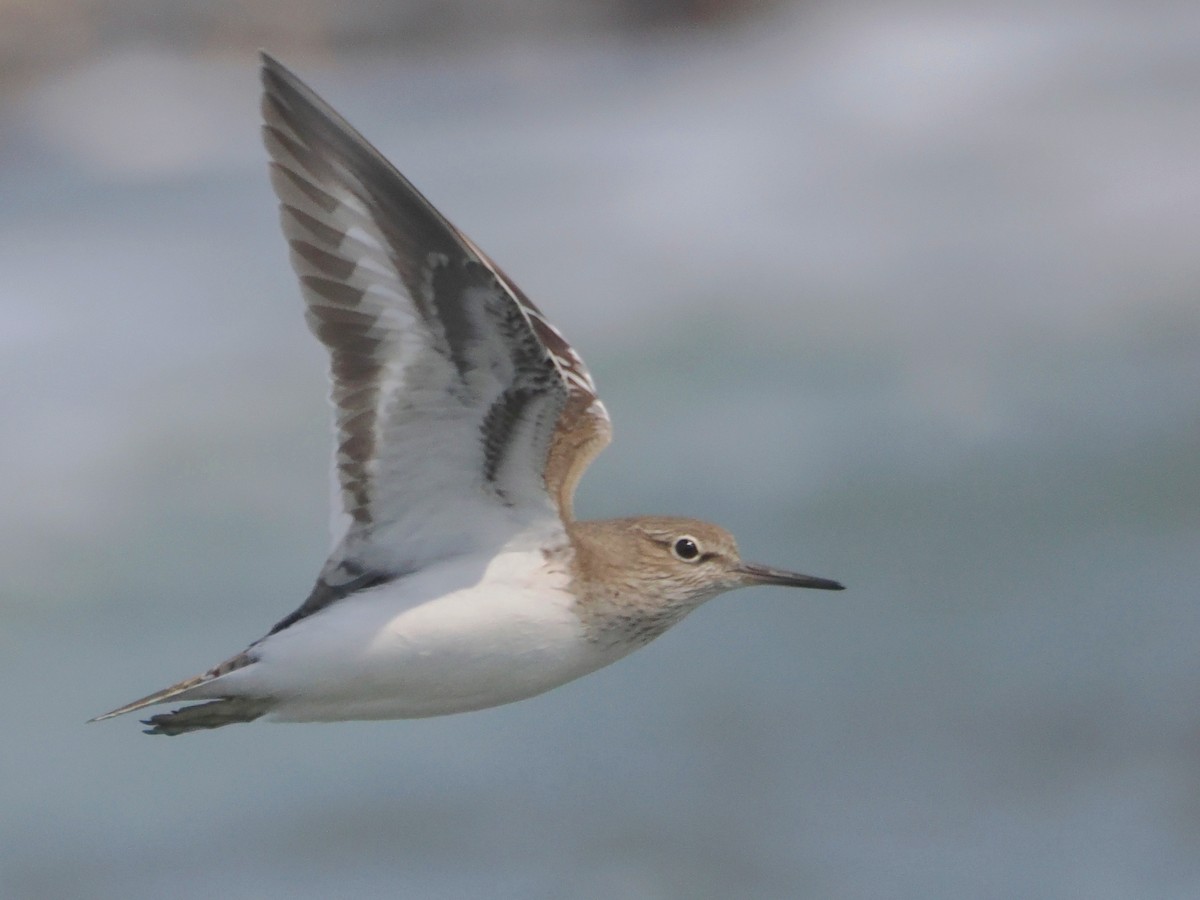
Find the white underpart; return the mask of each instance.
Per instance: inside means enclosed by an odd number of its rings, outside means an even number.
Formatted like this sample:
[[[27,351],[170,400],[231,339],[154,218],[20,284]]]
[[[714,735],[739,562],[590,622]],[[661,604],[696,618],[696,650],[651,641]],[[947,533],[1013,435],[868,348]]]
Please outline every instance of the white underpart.
[[[533,696],[607,665],[622,654],[600,648],[586,639],[563,571],[549,570],[539,549],[511,549],[496,555],[462,557],[437,564],[396,582],[356,594],[266,639],[255,648],[260,661],[206,685],[205,694],[267,696],[277,701],[266,719],[288,721],[406,718],[448,714],[499,705]]]

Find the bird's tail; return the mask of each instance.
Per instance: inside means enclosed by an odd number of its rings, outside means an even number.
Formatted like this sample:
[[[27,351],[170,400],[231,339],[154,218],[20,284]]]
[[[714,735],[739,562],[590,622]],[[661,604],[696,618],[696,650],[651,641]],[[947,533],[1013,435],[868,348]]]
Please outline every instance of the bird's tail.
[[[154,715],[142,722],[147,728],[144,733],[153,734],[176,735],[198,730],[215,728],[230,724],[254,721],[268,711],[273,704],[271,700],[243,697],[230,697],[180,708],[171,712]]]
[[[184,680],[93,718],[89,722],[101,721],[175,699],[211,699],[215,694],[196,690],[231,672],[252,664],[256,660],[247,650],[229,659],[201,674]],[[236,716],[213,724],[199,724],[174,730],[157,730],[150,733],[166,733],[173,734],[197,728],[207,728],[236,721],[249,721],[262,715],[266,707],[246,719],[247,710],[240,707],[235,711],[231,706],[226,714]],[[153,717],[145,723],[159,727],[158,719],[166,720],[190,710],[184,709],[171,713]],[[195,716],[194,721],[211,720],[216,713],[210,712],[207,717]],[[228,703],[238,698],[222,698],[216,703]],[[262,705],[263,701],[255,699],[254,704]],[[190,719],[186,718],[180,721],[185,724]],[[217,704],[204,704],[205,708]],[[198,710],[203,707],[191,707]]]

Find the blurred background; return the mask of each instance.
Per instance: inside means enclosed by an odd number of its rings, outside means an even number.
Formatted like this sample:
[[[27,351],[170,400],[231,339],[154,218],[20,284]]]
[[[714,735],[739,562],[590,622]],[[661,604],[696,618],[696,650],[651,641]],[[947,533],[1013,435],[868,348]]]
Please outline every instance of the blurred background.
[[[799,3],[740,0],[160,2],[156,0],[0,0],[0,471],[0,895],[6,898],[544,897],[627,898],[1196,898],[1200,893],[1200,10],[1195,3]],[[174,739],[144,737],[132,718],[84,726],[84,719],[213,664],[257,637],[304,598],[327,549],[329,430],[323,355],[305,329],[258,143],[256,47],[268,47],[336,106],[522,285],[585,354],[614,418],[617,439],[584,479],[577,506],[585,517],[665,511],[719,520],[738,535],[746,556],[846,581],[840,596],[766,589],[720,597],[645,651],[591,677],[521,704],[463,716],[408,722],[236,727]]]

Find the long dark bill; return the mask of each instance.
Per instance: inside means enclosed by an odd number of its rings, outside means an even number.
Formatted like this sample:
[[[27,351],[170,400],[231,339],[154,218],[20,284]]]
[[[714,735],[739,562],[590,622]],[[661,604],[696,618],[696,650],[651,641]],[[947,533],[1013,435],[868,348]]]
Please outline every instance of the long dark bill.
[[[774,568],[760,564],[748,563],[743,563],[738,566],[738,571],[749,578],[754,584],[783,586],[829,590],[843,590],[844,586],[836,581]]]

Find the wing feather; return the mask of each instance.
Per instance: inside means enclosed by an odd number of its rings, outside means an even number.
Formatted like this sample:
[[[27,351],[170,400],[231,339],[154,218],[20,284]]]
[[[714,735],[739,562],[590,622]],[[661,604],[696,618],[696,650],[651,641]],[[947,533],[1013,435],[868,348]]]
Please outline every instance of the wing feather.
[[[305,300],[308,325],[329,353],[335,421],[335,462],[344,532],[313,594],[318,605],[348,582],[372,583],[375,571],[407,571],[430,560],[499,541],[520,529],[571,517],[571,496],[582,470],[609,440],[609,420],[582,359],[503,272],[449,222],[355,130],[283,66],[263,54],[264,141],[271,158],[271,181],[281,205],[281,221]]]

